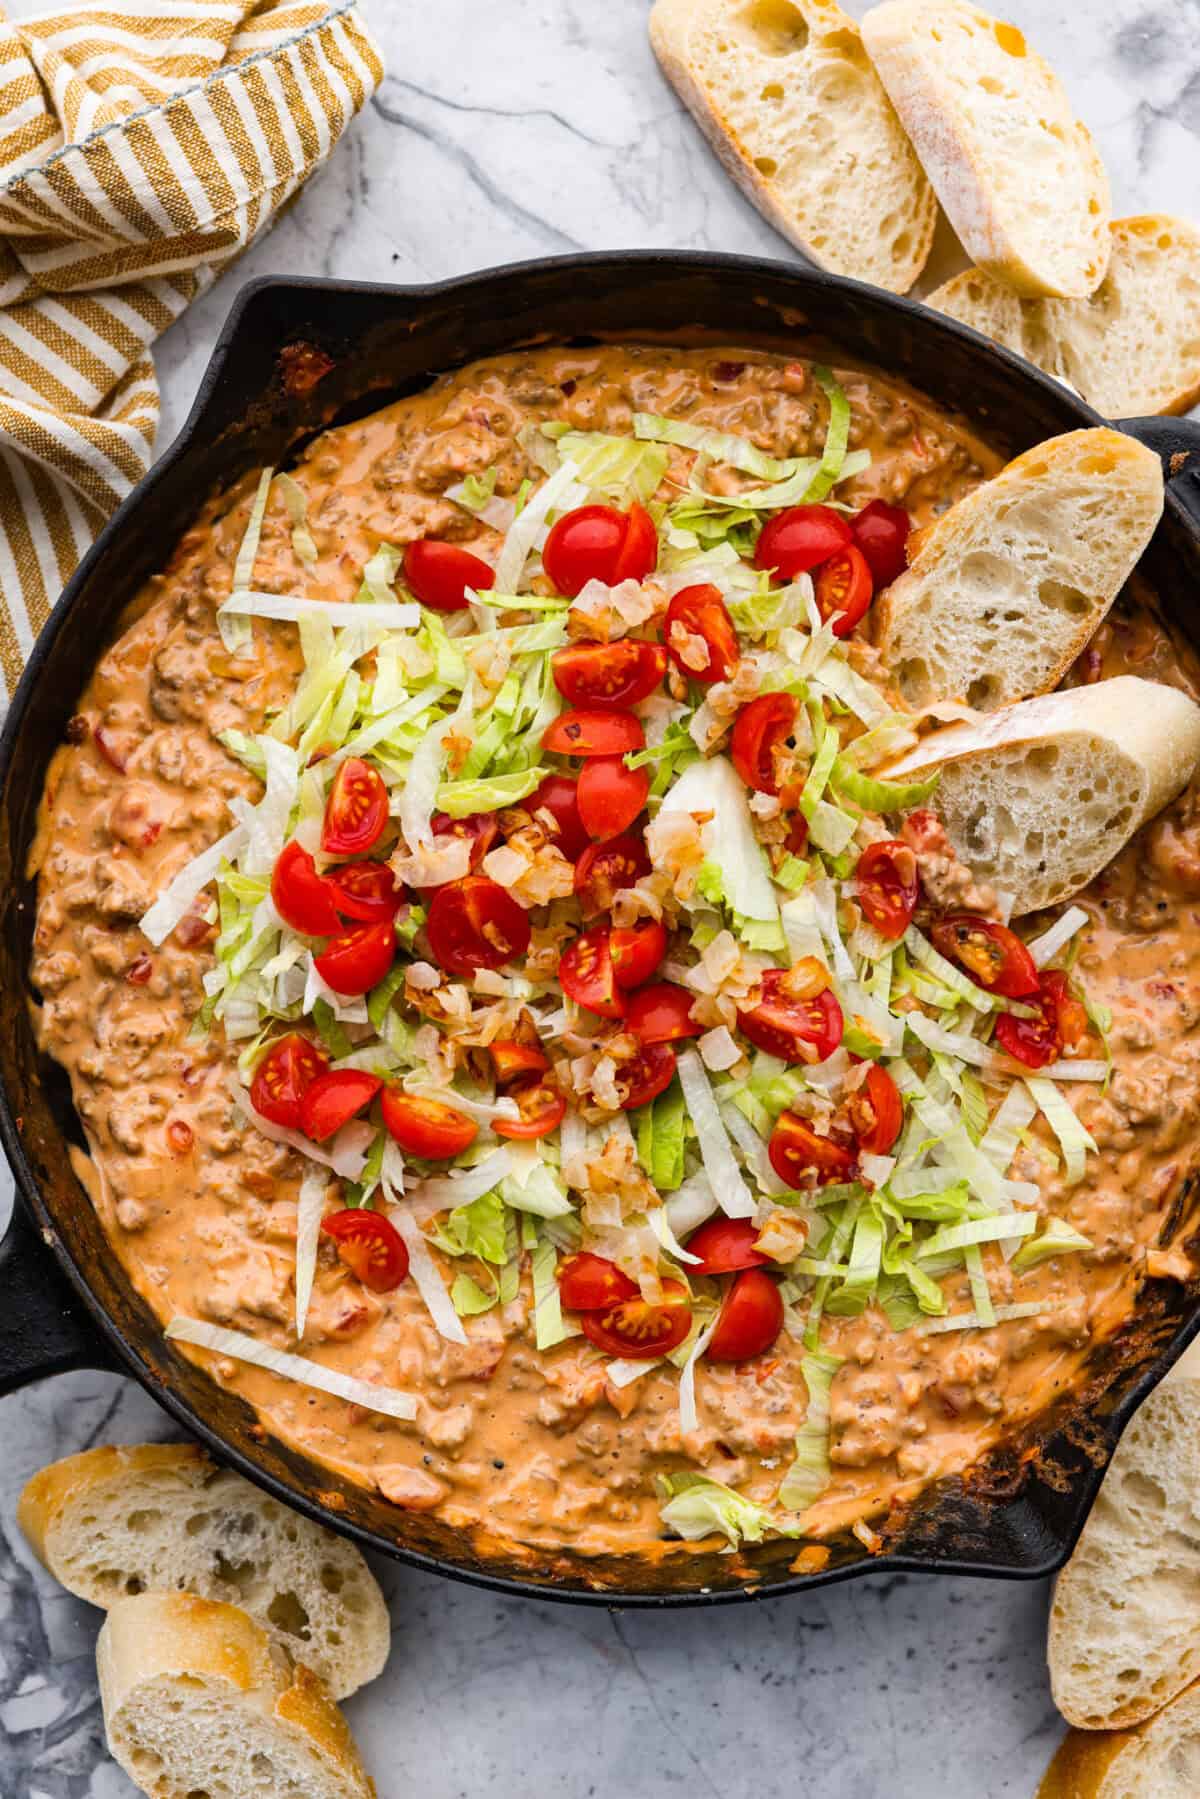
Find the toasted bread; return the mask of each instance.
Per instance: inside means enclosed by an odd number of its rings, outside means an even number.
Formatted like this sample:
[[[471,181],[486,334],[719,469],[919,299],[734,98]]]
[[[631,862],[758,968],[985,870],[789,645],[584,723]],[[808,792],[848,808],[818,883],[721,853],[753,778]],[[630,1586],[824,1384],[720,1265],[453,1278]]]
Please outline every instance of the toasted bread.
[[[35,1552],[64,1587],[86,1601],[106,1609],[124,1596],[147,1590],[186,1591],[217,1601],[236,1602],[326,1681],[335,1699],[346,1696],[381,1672],[390,1647],[390,1623],[382,1595],[359,1550],[269,1498],[233,1472],[219,1469],[196,1444],[97,1448],[48,1466],[31,1479],[20,1498],[17,1518]]]
[[[1037,1799],[1194,1799],[1200,1785],[1200,1685],[1188,1690],[1148,1722],[1132,1730],[1104,1732],[1069,1731],[1039,1785]]]
[[[735,181],[778,230],[822,267],[899,292],[907,292],[923,268],[933,237],[937,211],[935,197],[865,51],[855,22],[832,0],[657,0],[650,18],[651,41],[660,64]]]
[[[910,544],[911,567],[884,593],[877,608],[877,640],[895,687],[914,709],[955,697],[984,712],[1054,688],[1096,630],[1153,534],[1164,504],[1160,460],[1137,441],[1109,428],[1066,433],[1024,453],[946,512]]]
[[[1200,399],[1200,229],[1186,221],[1158,214],[1115,221],[1111,227],[1112,251],[1105,280],[1087,300],[1024,299],[979,268],[960,273],[928,296],[927,304],[993,338],[1076,389],[1095,409],[1112,418],[1185,412]]]
[[[1075,118],[1069,99],[1051,68],[1028,44],[1019,30],[964,0],[887,0],[866,14],[861,26],[866,47],[952,225],[973,262],[1021,294],[1081,298],[1093,292],[1104,277],[1109,253],[1110,194],[1106,173],[1089,131]]]
[[[1200,707],[1181,690],[1127,675],[1091,685],[1044,695],[1006,708],[975,723],[957,723],[935,732],[885,771],[887,778],[909,780],[940,765],[941,779],[933,802],[958,855],[980,879],[1013,896],[1015,913],[1028,913],[1059,902],[1081,889],[1111,861],[1135,831],[1180,792],[1200,762]]]

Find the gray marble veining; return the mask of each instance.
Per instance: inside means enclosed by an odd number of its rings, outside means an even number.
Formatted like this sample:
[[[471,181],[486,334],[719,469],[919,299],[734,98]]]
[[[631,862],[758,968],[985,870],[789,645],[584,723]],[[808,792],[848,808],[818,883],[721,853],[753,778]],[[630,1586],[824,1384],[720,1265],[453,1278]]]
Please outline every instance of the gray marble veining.
[[[868,1580],[797,1600],[710,1613],[626,1615],[513,1602],[386,1565],[379,1568],[392,1606],[395,1651],[385,1676],[347,1708],[385,1799],[502,1799],[534,1789],[569,1799],[619,1792],[640,1799],[711,1793],[725,1799],[909,1799],[1030,1799],[1059,1731],[1044,1672],[1045,1587],[906,1578]],[[787,258],[794,253],[732,188],[655,67],[644,34],[649,0],[365,0],[391,70],[382,91],[323,173],[234,275],[200,300],[161,343],[157,359],[164,390],[163,444],[180,426],[240,277],[276,271],[420,282],[509,260],[585,248],[660,246],[726,249]],[[92,1653],[98,1619],[37,1569],[14,1527],[15,1500],[26,1477],[48,1460],[95,1442],[167,1436],[166,1419],[139,1389],[115,1376],[79,1374],[50,1382],[0,1403],[0,1799],[129,1799],[134,1791],[104,1755]],[[1055,61],[1107,157],[1117,214],[1154,210],[1200,214],[1200,0],[1008,0],[1005,9]]]

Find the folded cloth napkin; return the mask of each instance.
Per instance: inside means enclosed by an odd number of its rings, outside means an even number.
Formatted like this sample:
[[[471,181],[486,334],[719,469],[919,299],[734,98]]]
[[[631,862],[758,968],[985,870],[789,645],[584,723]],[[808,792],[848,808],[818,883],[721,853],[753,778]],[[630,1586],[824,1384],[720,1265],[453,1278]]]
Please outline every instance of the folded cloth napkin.
[[[354,3],[306,0],[102,0],[14,23],[0,11],[0,670],[10,696],[30,648],[67,578],[104,522],[149,467],[160,406],[150,344],[265,228],[323,160],[383,77],[379,52]]]

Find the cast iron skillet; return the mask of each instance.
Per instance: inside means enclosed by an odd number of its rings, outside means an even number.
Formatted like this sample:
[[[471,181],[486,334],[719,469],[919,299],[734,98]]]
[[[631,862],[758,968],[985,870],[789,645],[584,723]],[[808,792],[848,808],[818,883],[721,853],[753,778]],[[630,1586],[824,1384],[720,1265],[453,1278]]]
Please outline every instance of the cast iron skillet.
[[[841,360],[878,365],[969,420],[995,446],[1014,452],[1055,433],[1099,421],[1073,394],[976,334],[914,304],[832,276],[737,257],[646,253],[573,257],[520,265],[421,289],[285,279],[253,282],[238,296],[182,435],[110,523],[68,586],[33,652],[0,745],[0,1133],[20,1190],[13,1225],[1,1248],[0,1392],[77,1365],[129,1369],[180,1423],[256,1483],[334,1529],[415,1565],[508,1592],[641,1606],[715,1601],[794,1591],[875,1568],[1033,1578],[1056,1570],[1073,1546],[1121,1428],[1200,1326],[1200,1288],[1150,1282],[1132,1323],[1097,1357],[1091,1386],[1075,1403],[962,1478],[942,1483],[886,1528],[883,1554],[870,1558],[852,1536],[833,1544],[826,1565],[795,1564],[796,1544],[772,1542],[741,1554],[671,1554],[657,1560],[520,1555],[468,1539],[434,1519],[397,1510],[267,1435],[244,1404],[175,1352],[119,1267],[68,1161],[68,1144],[82,1140],[62,1074],[38,1054],[25,1005],[34,895],[24,873],[47,763],[122,609],[148,575],[162,567],[205,494],[251,467],[276,463],[330,420],[359,415],[465,361],[530,341],[652,336],[797,347],[822,339]],[[1124,424],[1163,455],[1171,478],[1165,517],[1143,566],[1175,624],[1200,644],[1194,599],[1200,583],[1200,426],[1155,418]],[[1175,1232],[1191,1228],[1181,1206]]]

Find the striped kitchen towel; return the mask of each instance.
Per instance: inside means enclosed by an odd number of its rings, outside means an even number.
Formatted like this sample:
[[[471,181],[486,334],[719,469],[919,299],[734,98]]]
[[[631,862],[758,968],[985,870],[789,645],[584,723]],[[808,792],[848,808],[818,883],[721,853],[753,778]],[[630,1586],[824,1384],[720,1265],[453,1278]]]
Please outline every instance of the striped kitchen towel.
[[[379,51],[352,0],[100,0],[13,23],[0,11],[0,663],[10,696],[30,648],[67,578],[104,522],[149,466],[160,406],[149,345],[259,235],[324,159],[383,77]]]

